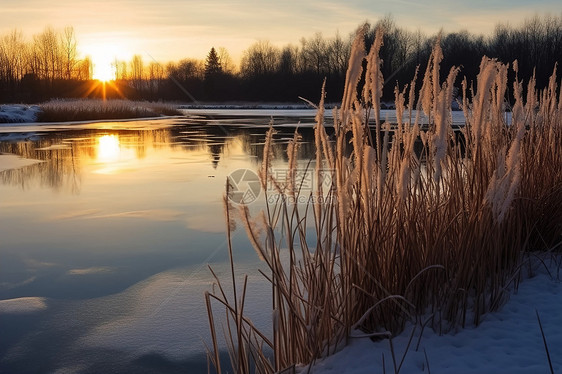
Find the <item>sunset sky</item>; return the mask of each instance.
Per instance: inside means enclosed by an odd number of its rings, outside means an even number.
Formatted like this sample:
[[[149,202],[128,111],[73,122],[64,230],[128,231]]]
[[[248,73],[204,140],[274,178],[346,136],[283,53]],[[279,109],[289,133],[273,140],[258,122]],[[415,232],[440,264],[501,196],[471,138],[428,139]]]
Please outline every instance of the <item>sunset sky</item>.
[[[212,46],[227,48],[236,62],[246,48],[258,39],[266,39],[279,46],[290,43],[298,44],[300,38],[312,36],[316,32],[321,32],[327,37],[335,35],[338,30],[343,37],[355,30],[360,23],[367,20],[373,23],[388,14],[392,14],[398,25],[413,30],[420,29],[430,35],[442,28],[447,31],[466,29],[474,33],[490,33],[498,22],[516,25],[527,17],[549,13],[559,15],[562,11],[559,0],[486,0],[438,0],[421,2],[410,0],[356,0],[346,1],[286,0],[282,1],[268,0],[204,1],[174,0],[0,0],[0,35],[16,28],[22,31],[27,37],[40,32],[48,25],[58,29],[71,25],[75,29],[82,54],[97,55],[104,54],[127,60],[134,54],[140,54],[148,60],[153,58],[159,61],[178,60],[185,57],[204,58]]]

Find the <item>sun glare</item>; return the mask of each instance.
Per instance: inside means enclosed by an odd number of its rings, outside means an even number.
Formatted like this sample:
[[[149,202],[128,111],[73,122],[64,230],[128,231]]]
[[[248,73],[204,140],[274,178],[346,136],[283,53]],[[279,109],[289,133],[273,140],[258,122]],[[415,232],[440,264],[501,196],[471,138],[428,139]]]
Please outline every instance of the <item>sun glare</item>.
[[[102,58],[97,58],[93,57],[93,79],[95,79],[103,82],[107,82],[115,79],[115,69],[113,64],[111,60],[101,57]]]
[[[120,145],[119,138],[115,135],[104,135],[98,138],[97,157],[100,162],[105,162],[105,163],[117,161],[120,155]]]
[[[130,42],[125,39],[116,39],[114,36],[110,37],[103,35],[94,35],[85,41],[81,50],[83,54],[91,59],[92,65],[92,78],[104,82],[112,81],[116,79],[116,61],[129,61],[132,56],[129,46]]]

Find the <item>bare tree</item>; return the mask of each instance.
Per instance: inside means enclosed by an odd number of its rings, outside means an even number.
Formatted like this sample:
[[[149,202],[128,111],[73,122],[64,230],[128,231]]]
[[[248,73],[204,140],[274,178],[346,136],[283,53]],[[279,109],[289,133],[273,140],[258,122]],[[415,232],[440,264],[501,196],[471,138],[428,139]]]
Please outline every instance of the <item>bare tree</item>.
[[[14,84],[23,78],[26,71],[27,59],[27,47],[24,41],[22,31],[14,30],[0,38],[0,81],[7,83]]]
[[[75,35],[74,28],[71,26],[66,26],[61,36],[61,40],[62,52],[64,59],[64,74],[65,78],[69,80],[73,78],[76,66],[78,62],[77,55],[77,41]]]
[[[144,64],[142,58],[142,56],[138,55],[134,55],[130,63],[130,70],[131,72],[130,79],[134,88],[138,90],[142,90],[143,86],[144,72]]]
[[[129,78],[128,71],[128,63],[125,61],[118,60],[117,58],[113,61],[112,66],[115,72],[115,79],[118,80],[126,80]]]
[[[487,55],[498,58],[504,62],[510,62],[518,60],[520,78],[527,79],[535,73],[539,87],[545,85],[556,63],[560,64],[562,60],[562,15],[557,17],[548,15],[543,17],[537,15],[527,20],[519,27],[515,28],[507,24],[500,24],[496,26],[494,33],[488,42]]]
[[[204,79],[204,62],[196,59],[184,59],[176,64],[172,63],[168,64],[167,69],[168,75],[179,81],[185,82],[191,79]]]
[[[330,74],[332,65],[331,62],[332,57],[327,43],[320,32],[317,32],[314,36],[308,39],[302,38],[301,41],[301,61],[306,70],[315,72],[317,74]]]
[[[280,53],[279,49],[271,45],[270,41],[262,40],[251,45],[244,53],[241,63],[241,72],[243,76],[256,76],[269,74],[273,74],[276,70],[279,64],[279,59]]]
[[[147,70],[148,70],[148,79],[150,88],[151,96],[159,92],[162,86],[165,76],[165,71],[162,65],[155,61],[149,63]]]
[[[76,73],[76,78],[79,80],[88,80],[92,79],[93,75],[93,65],[90,57],[86,55],[86,57],[82,59],[77,62]]]
[[[52,82],[56,79],[62,79],[63,61],[59,36],[53,28],[47,27],[42,33],[34,36],[34,53],[36,53],[39,61],[39,76],[44,79],[47,79]]]
[[[347,70],[347,66],[351,49],[351,45],[352,39],[350,38],[346,41],[343,40],[338,31],[335,37],[329,41],[329,53],[331,56],[331,70],[336,73],[343,76]]]
[[[298,62],[299,56],[299,48],[295,46],[289,45],[283,48],[280,55],[279,62],[278,70],[281,74],[286,75],[291,75],[296,74],[299,70]]]
[[[219,47],[217,51],[218,57],[219,62],[222,69],[222,72],[228,74],[234,74],[236,70],[236,67],[227,49],[223,47]]]

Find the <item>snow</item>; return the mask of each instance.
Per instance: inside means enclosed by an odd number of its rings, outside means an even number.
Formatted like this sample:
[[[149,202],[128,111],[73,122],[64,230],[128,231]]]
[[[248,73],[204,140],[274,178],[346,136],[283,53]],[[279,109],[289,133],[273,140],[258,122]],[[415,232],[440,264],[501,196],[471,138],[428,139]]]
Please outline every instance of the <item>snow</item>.
[[[37,114],[40,110],[39,106],[15,105],[0,105],[0,123],[27,123],[36,121]]]
[[[551,276],[537,265],[535,275],[521,282],[519,289],[499,311],[485,315],[480,326],[463,328],[441,336],[427,327],[420,338],[420,326],[415,329],[410,347],[406,350],[413,328],[411,324],[401,335],[392,338],[397,365],[405,358],[399,373],[516,373],[549,372],[548,362],[535,310],[539,313],[555,371],[562,370],[562,315],[559,311],[562,301],[562,287],[555,267]],[[205,268],[194,271],[177,270],[160,273],[134,286],[120,294],[88,301],[83,306],[90,310],[119,310],[126,311],[103,317],[93,326],[80,330],[86,332],[74,345],[81,349],[117,349],[138,357],[155,351],[176,360],[200,352],[204,341],[208,343],[208,324],[202,298],[203,292],[209,289],[208,279],[204,276]],[[368,339],[354,339],[349,346],[336,354],[313,364],[311,372],[323,374],[342,373],[354,374],[370,372],[383,373],[382,357],[384,356],[386,374],[394,372],[392,356],[388,340],[373,342]],[[245,308],[257,325],[266,330],[270,324],[270,314],[264,304],[269,288],[259,275],[251,275],[249,281],[249,290]],[[229,270],[218,267],[219,278],[225,279]],[[248,266],[242,273],[251,271]],[[217,315],[221,314],[217,304]]]
[[[209,328],[203,293],[211,287],[206,266],[202,266],[198,269],[189,271],[177,270],[162,272],[142,282],[119,294],[86,302],[93,309],[109,310],[122,309],[127,311],[113,316],[105,315],[100,318],[100,323],[87,329],[87,333],[79,339],[76,345],[86,349],[112,349],[121,350],[138,357],[156,352],[172,359],[179,359],[198,354],[204,350],[204,342],[210,345]],[[251,316],[259,326],[265,327],[270,324],[269,315],[259,308],[270,288],[262,280],[261,275],[257,274],[250,277],[249,283],[248,302],[254,312]],[[213,268],[220,274],[228,268],[221,265]],[[222,314],[219,308],[217,314]],[[62,313],[72,313],[70,310]]]
[[[25,298],[0,301],[0,321],[6,317],[32,316],[31,311],[42,311],[40,328],[31,330],[11,346],[0,359],[0,366],[9,365],[19,368],[22,360],[33,357],[40,361],[41,352],[31,354],[30,350],[38,347],[56,357],[50,372],[92,373],[97,372],[139,372],[132,369],[137,361],[144,357],[161,356],[163,362],[177,363],[186,360],[205,367],[205,343],[211,345],[204,295],[212,287],[206,262],[198,266],[165,271],[152,276],[119,293],[90,299],[78,300],[63,300],[55,298]],[[242,273],[255,273],[249,277],[247,304],[251,307],[250,316],[265,332],[271,324],[270,313],[264,311],[264,300],[269,300],[268,294],[271,288],[255,270],[260,262],[251,262],[241,269]],[[63,276],[76,277],[101,277],[120,268],[92,267],[71,269]],[[229,267],[223,263],[215,263],[213,268],[221,279],[228,279]],[[126,369],[99,370],[99,365],[110,365],[116,362],[125,362]],[[217,327],[221,335],[220,318],[225,312],[215,302]],[[143,372],[177,372],[165,367],[158,370],[150,367]],[[226,292],[231,294],[226,283]],[[219,348],[225,349],[224,343]]]
[[[553,278],[543,269],[536,267],[536,275],[522,282],[517,293],[513,294],[500,311],[487,314],[479,327],[469,327],[440,336],[435,332],[426,327],[420,339],[419,326],[414,332],[412,342],[407,350],[413,326],[409,326],[404,332],[393,340],[397,366],[405,355],[400,373],[429,373],[427,362],[432,373],[514,373],[549,372],[548,362],[535,310],[539,313],[555,371],[562,370],[562,315],[559,311],[562,301],[562,286],[556,277],[557,269],[551,270]],[[90,301],[105,310],[115,309],[114,303],[124,304],[128,312],[116,314],[113,318],[104,318],[77,341],[77,346],[92,349],[120,349],[137,356],[156,351],[175,360],[200,351],[204,340],[208,343],[208,326],[202,299],[203,292],[210,286],[202,273],[206,270],[200,269],[194,272],[174,271],[164,272],[138,284],[121,294],[106,298]],[[368,339],[354,339],[349,346],[332,356],[315,363],[311,372],[324,374],[339,373],[356,374],[370,372],[382,373],[382,358],[384,354],[386,373],[394,372],[392,356],[388,340],[373,342]],[[266,330],[270,323],[270,313],[263,306],[269,288],[259,275],[252,275],[249,281],[250,288],[245,308],[257,325]],[[226,268],[219,270],[219,278],[224,279],[228,272]]]
[[[104,318],[102,323],[90,330],[87,335],[83,336],[78,343],[88,348],[118,349],[133,353],[139,356],[153,352],[165,353],[169,357],[181,358],[190,347],[201,345],[200,336],[206,334],[206,320],[188,320],[188,316],[203,314],[200,309],[202,289],[198,295],[187,291],[191,288],[201,288],[201,283],[189,281],[189,288],[181,274],[172,272],[160,274],[140,283],[122,294],[118,298],[109,298],[97,301],[110,308],[115,308],[115,303],[129,303],[126,314],[120,314],[108,319]]]
[[[45,298],[37,297],[23,297],[12,299],[0,300],[0,314],[26,314],[41,311],[47,308]]]
[[[16,155],[10,154],[0,154],[0,172],[7,170],[20,168],[32,165],[37,163],[44,162],[40,160],[22,158]]]
[[[209,329],[202,295],[210,286],[206,266],[198,268],[169,270],[155,275],[118,294],[76,302],[65,302],[37,297],[26,297],[0,301],[0,319],[7,314],[27,314],[45,311],[50,314],[45,326],[54,330],[46,336],[56,336],[67,343],[68,357],[61,361],[58,369],[62,370],[72,364],[77,365],[76,358],[87,352],[104,352],[116,350],[130,357],[141,357],[148,354],[157,353],[174,360],[181,360],[200,353],[203,349],[203,342],[209,343]],[[413,327],[409,327],[393,341],[397,366],[405,355],[400,373],[520,373],[549,372],[548,363],[535,311],[539,312],[555,371],[559,372],[562,368],[562,315],[559,311],[562,304],[562,289],[556,267],[550,277],[544,269],[536,267],[537,274],[521,283],[518,290],[500,311],[486,315],[481,325],[439,336],[427,327],[420,338],[419,327],[414,333],[410,348],[406,350]],[[315,363],[310,372],[323,374],[342,373],[382,373],[382,358],[384,354],[386,374],[395,372],[388,340],[373,342],[368,339],[354,339],[349,346],[334,355]],[[250,275],[245,311],[270,336],[271,332],[266,330],[271,323],[268,299],[270,288],[259,274]],[[115,269],[103,267],[74,268],[68,272],[73,276],[87,276],[106,273]],[[228,279],[228,265],[213,266],[222,280]],[[24,340],[11,351],[14,356],[28,344],[39,342]],[[240,269],[240,274],[249,273],[259,265],[251,263]],[[218,318],[222,312],[218,305],[214,305]],[[85,367],[75,372],[89,372]],[[228,295],[230,287],[226,284]]]
[[[470,327],[440,336],[429,328],[425,329],[420,339],[420,327],[416,328],[410,348],[406,349],[414,327],[410,324],[402,334],[392,340],[398,367],[404,355],[404,361],[400,369],[400,373],[550,373],[549,365],[536,313],[539,314],[555,373],[562,371],[562,314],[560,310],[562,303],[562,287],[555,267],[552,276],[543,269],[537,268],[538,274],[521,282],[518,290],[499,311],[485,315],[482,323],[477,327]],[[319,374],[344,373],[353,374],[371,372],[382,373],[382,358],[384,354],[386,373],[394,373],[394,368],[389,340],[374,342],[368,339],[356,339],[348,346],[336,354],[318,362],[313,366],[311,372]],[[419,349],[415,350],[419,339]]]

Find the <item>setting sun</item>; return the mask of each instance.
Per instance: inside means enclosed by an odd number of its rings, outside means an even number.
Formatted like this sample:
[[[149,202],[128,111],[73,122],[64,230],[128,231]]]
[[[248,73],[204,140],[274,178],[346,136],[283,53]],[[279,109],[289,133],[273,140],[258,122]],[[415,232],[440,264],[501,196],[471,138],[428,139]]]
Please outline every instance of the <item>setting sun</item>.
[[[95,79],[104,82],[110,81],[115,79],[115,68],[111,60],[104,56],[98,57],[93,56],[93,79]]]
[[[84,56],[88,56],[91,60],[92,64],[92,78],[104,82],[112,81],[116,79],[116,60],[126,60],[130,58],[128,50],[122,41],[101,41],[85,44],[82,50]]]

